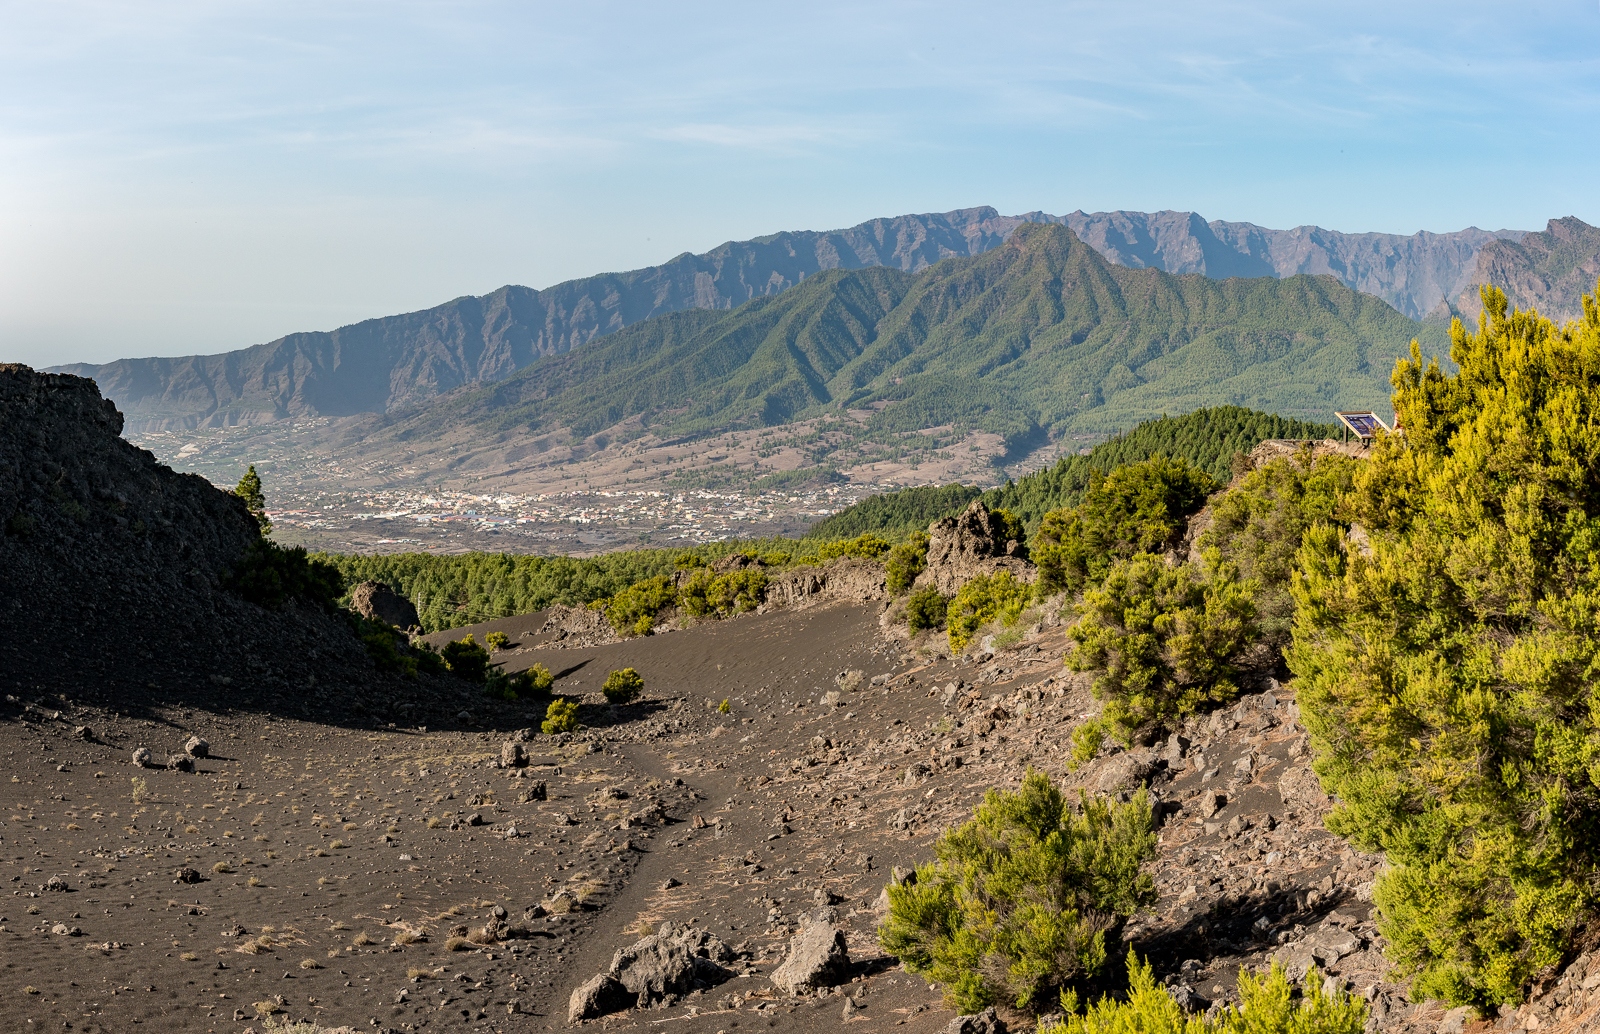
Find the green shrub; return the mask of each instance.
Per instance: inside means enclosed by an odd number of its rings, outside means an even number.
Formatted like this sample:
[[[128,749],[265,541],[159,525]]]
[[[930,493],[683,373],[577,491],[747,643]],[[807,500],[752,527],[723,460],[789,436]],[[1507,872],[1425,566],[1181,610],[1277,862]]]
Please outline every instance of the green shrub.
[[[499,631],[487,633],[485,638],[485,642],[488,648],[492,651],[500,651],[509,647],[511,640],[507,634]]]
[[[541,663],[536,663],[529,668],[517,674],[521,681],[517,688],[519,693],[529,693],[544,695],[550,692],[554,682],[554,677],[547,667]]]
[[[1313,462],[1307,449],[1296,458],[1278,458],[1248,473],[1239,486],[1214,500],[1210,525],[1198,541],[1202,548],[1216,547],[1238,569],[1241,577],[1258,582],[1255,601],[1262,638],[1276,648],[1288,643],[1295,605],[1288,586],[1304,534],[1315,524],[1334,522],[1339,500],[1349,494],[1360,461],[1341,454],[1324,455]]]
[[[1240,1008],[1190,1017],[1155,979],[1150,965],[1129,952],[1127,958],[1129,985],[1125,1001],[1105,996],[1080,1016],[1069,1006],[1066,1018],[1040,1027],[1037,1034],[1362,1034],[1369,1013],[1364,1003],[1342,991],[1324,993],[1320,974],[1313,968],[1307,975],[1299,1003],[1294,1000],[1292,988],[1282,968],[1275,962],[1268,973],[1259,976],[1244,972],[1239,973]]]
[[[914,633],[925,630],[936,630],[944,627],[950,602],[935,588],[929,586],[912,594],[907,600],[906,613],[908,628]]]
[[[488,651],[476,643],[473,635],[469,634],[462,639],[450,642],[439,652],[451,673],[470,682],[480,683],[484,682],[487,674],[490,656]]]
[[[556,698],[548,706],[545,718],[541,724],[541,731],[546,734],[554,734],[577,731],[578,726],[578,707],[576,703]]]
[[[708,569],[698,570],[683,584],[678,597],[678,605],[687,613],[695,617],[723,616],[757,608],[764,599],[768,581],[767,576],[759,568],[748,567],[713,576]]]
[[[1029,770],[1018,791],[989,790],[970,821],[938,838],[936,861],[918,867],[914,881],[888,886],[889,914],[879,931],[880,945],[913,972],[944,985],[946,1004],[960,1013],[974,1013],[998,1002],[1033,1011],[1083,990],[1100,976],[1128,916],[1157,899],[1149,876],[1139,870],[1155,848],[1148,794],[1142,790],[1125,805],[1080,797],[1080,808],[1073,810],[1045,775]]]
[[[1533,313],[1510,313],[1504,295],[1487,287],[1478,333],[1452,326],[1454,376],[1423,363],[1417,345],[1394,373],[1396,411],[1405,429],[1405,443],[1383,436],[1375,445],[1343,506],[1368,534],[1364,544],[1323,525],[1305,535],[1293,590],[1298,607],[1288,659],[1323,786],[1339,800],[1326,824],[1364,850],[1383,849],[1387,863],[1374,890],[1388,957],[1414,978],[1410,997],[1484,1006],[1521,1001],[1530,983],[1560,964],[1596,920],[1595,872],[1600,868],[1600,717],[1594,689],[1600,658],[1600,354],[1600,309],[1586,296],[1583,319],[1561,329]]]
[[[404,635],[385,623],[368,619],[356,613],[346,611],[347,615],[357,635],[361,640],[369,657],[380,671],[399,673],[414,677],[419,669],[418,660],[402,650],[401,646],[406,640]]]
[[[413,656],[421,672],[434,675],[443,675],[448,673],[449,669],[448,665],[440,653],[424,640],[419,638],[411,641]]]
[[[644,685],[642,678],[633,667],[629,667],[619,670],[611,671],[601,689],[608,701],[614,704],[626,704],[635,700],[643,693]]]
[[[234,569],[225,576],[224,583],[247,600],[267,608],[280,609],[290,598],[297,597],[331,607],[345,592],[344,580],[337,567],[318,559],[310,559],[303,547],[282,548],[267,539],[256,539],[244,552]]]
[[[1209,475],[1181,460],[1158,457],[1115,469],[1109,474],[1092,471],[1089,490],[1079,507],[1052,511],[1044,516],[1030,554],[1039,569],[1038,583],[1042,596],[1061,591],[1077,592],[1101,580],[1114,562],[1141,553],[1161,552],[1176,544],[1188,516],[1199,510],[1216,485]]]
[[[824,563],[843,557],[853,557],[872,560],[878,559],[890,551],[891,545],[888,541],[876,535],[868,533],[853,539],[825,543],[816,549],[815,562]]]
[[[265,512],[265,500],[261,481],[252,463],[237,485],[233,494],[242,499],[251,515],[256,521],[262,536],[271,531],[271,523]]]
[[[516,676],[508,674],[498,665],[491,665],[486,668],[483,686],[485,695],[492,698],[516,702],[520,697],[516,685]]]
[[[679,570],[702,568],[708,566],[704,559],[693,553],[681,553],[674,559],[674,569]]]
[[[1033,598],[1034,587],[1015,580],[1009,571],[999,571],[994,574],[975,578],[963,585],[947,608],[946,621],[951,651],[959,652],[967,646],[978,629],[989,622],[998,619],[1012,623]]]
[[[1001,519],[1006,539],[1025,543],[1026,537],[1026,531],[1024,523],[1014,514],[1009,510],[1002,508],[995,508],[990,510],[991,514]]]
[[[606,615],[617,634],[647,634],[638,631],[642,618],[649,618],[650,622],[646,629],[653,628],[654,618],[659,611],[675,603],[677,594],[669,578],[659,576],[638,582],[613,596],[603,604]]]
[[[918,533],[912,536],[910,540],[891,549],[885,562],[888,589],[891,595],[898,596],[909,591],[918,575],[925,569],[928,544],[927,535]]]
[[[764,566],[777,568],[786,566],[792,561],[794,554],[788,551],[770,551],[760,555],[760,561]]]
[[[1066,656],[1073,671],[1101,670],[1093,685],[1095,696],[1105,702],[1099,724],[1126,744],[1139,727],[1168,725],[1209,702],[1229,701],[1238,692],[1230,660],[1255,639],[1254,582],[1241,581],[1215,549],[1206,551],[1202,562],[1170,567],[1157,555],[1140,554],[1115,566],[1099,588],[1085,592],[1079,621],[1069,632],[1079,647]]]

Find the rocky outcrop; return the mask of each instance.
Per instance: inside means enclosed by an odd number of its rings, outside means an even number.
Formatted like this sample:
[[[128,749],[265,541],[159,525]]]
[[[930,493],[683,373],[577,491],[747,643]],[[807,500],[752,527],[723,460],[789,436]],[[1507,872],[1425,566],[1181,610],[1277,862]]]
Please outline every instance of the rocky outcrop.
[[[568,646],[595,645],[621,641],[602,611],[584,606],[553,605],[546,613],[546,620],[539,630],[538,635],[552,634],[552,645]]]
[[[679,926],[667,921],[654,933],[616,952],[607,971],[589,979],[572,993],[569,999],[568,1022],[573,1023],[633,1007],[646,1008],[698,988],[713,986],[734,975],[718,963],[734,959],[734,953],[720,939],[701,928]]]
[[[862,602],[885,599],[887,595],[886,577],[882,563],[845,556],[820,567],[807,565],[771,575],[765,598],[769,606],[786,606],[821,597]]]
[[[988,510],[981,501],[975,500],[958,516],[938,519],[929,526],[926,567],[914,583],[918,587],[932,586],[945,595],[952,595],[965,583],[973,578],[1006,570],[1019,580],[1031,583],[1036,576],[1036,567],[1026,559],[1027,551],[1023,541],[1009,537],[1004,520]]]
[[[420,619],[414,605],[386,584],[374,581],[364,581],[356,586],[351,594],[351,609],[366,618],[406,630],[420,627]]]
[[[1474,329],[1482,310],[1481,287],[1492,284],[1504,291],[1512,308],[1522,310],[1534,309],[1559,324],[1582,317],[1581,296],[1594,292],[1600,273],[1600,229],[1571,216],[1549,221],[1545,231],[1525,234],[1517,240],[1499,240],[1489,243],[1478,252],[1472,274],[1463,286],[1429,315],[1430,319],[1446,320],[1457,315]]]

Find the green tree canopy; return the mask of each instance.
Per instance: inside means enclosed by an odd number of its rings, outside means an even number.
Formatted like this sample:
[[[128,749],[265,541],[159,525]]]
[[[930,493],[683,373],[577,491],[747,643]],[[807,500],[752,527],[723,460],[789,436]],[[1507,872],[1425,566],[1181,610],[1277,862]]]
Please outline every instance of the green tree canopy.
[[[1390,957],[1416,976],[1411,997],[1486,1004],[1518,1001],[1534,976],[1561,961],[1579,926],[1593,917],[1600,837],[1600,582],[1600,309],[1585,297],[1583,319],[1560,329],[1536,313],[1508,312],[1505,295],[1487,287],[1477,333],[1453,325],[1451,354],[1460,373],[1448,376],[1414,347],[1392,377],[1405,438],[1382,438],[1356,475],[1344,508],[1365,534],[1324,523],[1306,534],[1293,584],[1297,607],[1289,661],[1325,788],[1340,799],[1328,827],[1368,850],[1383,849],[1389,863],[1375,891]]]
[[[244,501],[249,511],[256,520],[263,535],[271,531],[271,524],[265,512],[266,503],[262,488],[262,483],[254,465],[251,464],[233,492]]]

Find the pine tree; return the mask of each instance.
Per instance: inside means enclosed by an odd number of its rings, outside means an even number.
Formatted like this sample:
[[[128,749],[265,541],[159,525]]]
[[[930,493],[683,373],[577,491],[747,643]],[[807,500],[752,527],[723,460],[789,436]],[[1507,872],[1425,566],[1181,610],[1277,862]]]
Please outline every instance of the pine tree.
[[[265,512],[265,499],[262,489],[262,482],[252,463],[233,492],[244,501],[248,509],[259,525],[262,535],[271,531],[271,524]]]

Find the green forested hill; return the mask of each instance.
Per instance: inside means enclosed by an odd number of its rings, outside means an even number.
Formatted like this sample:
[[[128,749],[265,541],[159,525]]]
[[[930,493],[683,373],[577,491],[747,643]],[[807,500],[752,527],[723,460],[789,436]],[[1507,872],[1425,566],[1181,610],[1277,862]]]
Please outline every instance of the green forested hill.
[[[1080,503],[1095,471],[1106,473],[1122,465],[1139,462],[1157,455],[1183,459],[1206,472],[1221,485],[1228,483],[1233,454],[1248,451],[1265,439],[1338,437],[1339,425],[1298,421],[1235,406],[1198,410],[1180,417],[1166,417],[1142,423],[1130,431],[1095,446],[1088,455],[1065,456],[1051,467],[1042,469],[982,496],[989,507],[1009,509],[1034,530],[1047,511]]]
[[[871,497],[817,523],[807,533],[807,538],[846,538],[870,532],[896,537],[921,529],[939,517],[958,513],[974,499],[981,497],[989,508],[1005,508],[1021,518],[1032,532],[1047,511],[1080,503],[1093,475],[1158,455],[1183,459],[1206,472],[1221,485],[1229,481],[1232,456],[1268,439],[1337,437],[1338,425],[1299,421],[1233,406],[1223,406],[1143,422],[1128,432],[1097,445],[1085,455],[1073,455],[988,493],[961,485],[915,488]]]
[[[1019,228],[1005,245],[974,258],[949,258],[916,275],[885,268],[828,271],[782,293],[730,310],[695,310],[649,319],[567,354],[546,358],[491,386],[462,391],[417,413],[394,415],[362,433],[419,441],[452,427],[488,436],[564,429],[584,437],[632,420],[664,437],[783,423],[840,409],[888,403],[852,435],[872,438],[934,427],[997,432],[1015,446],[1047,432],[1122,430],[1142,420],[1211,406],[1239,405],[1303,419],[1323,419],[1334,408],[1385,407],[1393,362],[1424,329],[1386,304],[1322,276],[1217,280],[1112,265],[1063,226],[1032,224]]]

